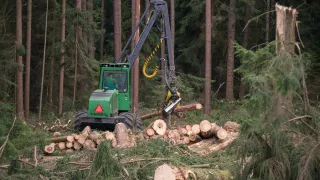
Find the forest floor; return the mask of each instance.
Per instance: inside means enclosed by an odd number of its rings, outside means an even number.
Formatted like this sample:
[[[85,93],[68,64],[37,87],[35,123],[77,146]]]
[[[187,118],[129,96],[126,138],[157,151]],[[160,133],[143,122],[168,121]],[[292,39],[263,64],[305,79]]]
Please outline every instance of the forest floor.
[[[0,179],[101,179],[153,179],[155,169],[162,164],[167,163],[180,167],[191,169],[199,173],[206,170],[206,176],[202,177],[198,177],[198,179],[233,179],[236,174],[238,167],[238,159],[235,148],[227,148],[207,155],[203,155],[193,152],[185,145],[174,146],[160,139],[152,139],[139,142],[135,147],[123,149],[115,148],[108,148],[95,150],[85,149],[78,151],[69,152],[65,151],[56,151],[48,156],[43,153],[43,148],[47,143],[47,139],[52,136],[52,132],[43,131],[42,127],[32,127],[36,129],[31,136],[20,136],[14,137],[19,140],[12,139],[0,160]],[[220,102],[212,111],[211,117],[209,121],[221,124],[230,120],[236,121],[232,112],[236,110],[237,104],[224,103]],[[182,118],[173,117],[172,126],[187,124],[198,123],[204,119],[201,110],[185,113]],[[74,117],[74,113],[70,112],[64,114],[63,118],[59,118],[63,122],[67,122]],[[155,119],[144,120],[143,122],[145,128]],[[70,129],[63,132],[63,134],[69,134],[75,132]],[[32,138],[39,138],[31,142],[20,143],[24,140],[29,141]],[[141,114],[151,111],[149,109],[142,109]],[[52,116],[48,118],[48,123],[56,118]],[[32,124],[36,126],[36,117]],[[11,149],[15,149],[17,151],[13,154]],[[34,152],[34,146],[39,147]],[[100,169],[94,169],[99,165]],[[36,155],[37,162],[34,160]]]

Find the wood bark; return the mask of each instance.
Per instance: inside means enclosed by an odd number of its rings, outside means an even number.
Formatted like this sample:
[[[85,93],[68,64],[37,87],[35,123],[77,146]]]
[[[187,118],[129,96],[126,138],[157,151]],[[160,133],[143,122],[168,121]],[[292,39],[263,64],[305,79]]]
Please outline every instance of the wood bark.
[[[30,72],[31,48],[31,38],[32,34],[31,34],[32,16],[32,0],[28,0],[27,15],[27,35],[26,54],[26,63],[25,82],[25,97],[24,101],[25,117],[26,121],[28,121],[29,115],[30,96]]]
[[[235,10],[236,0],[230,0],[230,7],[228,15],[228,46],[227,65],[227,74],[226,93],[226,97],[227,101],[233,101],[234,99],[233,89],[234,79],[234,50],[235,30],[235,20],[236,22],[235,14]]]
[[[16,113],[18,118],[24,120],[25,120],[24,114],[23,91],[23,63],[22,56],[19,54],[17,54],[16,60],[19,67],[16,72]],[[22,4],[21,0],[16,0],[16,48],[18,49],[22,48]]]
[[[105,30],[104,29],[105,23],[105,0],[101,0],[101,31]],[[104,33],[102,33],[100,39],[100,60],[102,60],[104,55]]]
[[[205,19],[206,23],[206,31],[205,50],[205,79],[204,98],[204,115],[208,116],[209,114],[210,116],[210,112],[211,106],[210,108],[211,100],[211,55],[211,40],[212,34],[211,36],[212,28],[212,21],[211,4],[211,0],[206,0],[206,9],[205,11],[206,15]]]
[[[45,71],[46,55],[46,50],[47,34],[47,29],[48,17],[48,13],[49,9],[48,8],[49,4],[48,0],[47,1],[46,6],[46,10],[45,27],[45,31],[44,44],[43,55],[42,68],[41,85],[40,95],[39,112],[39,119],[41,122],[42,105],[43,97],[44,79],[45,73],[44,75]]]
[[[54,152],[55,148],[55,143],[51,143],[50,145],[46,145],[44,148],[45,153],[50,154],[52,154]]]
[[[77,85],[78,67],[78,54],[79,40],[83,38],[82,35],[82,29],[80,24],[77,24],[76,27],[76,33],[75,50],[75,56],[74,73],[74,80],[73,89],[74,87],[73,94],[73,107],[75,106],[75,102],[77,90]],[[81,11],[82,5],[82,1],[80,0],[76,0],[76,8],[79,14]]]
[[[129,136],[128,131],[128,130],[125,125],[126,124],[121,123],[117,123],[119,124],[116,124],[114,134],[115,132],[115,137],[117,142],[117,146],[115,147],[122,148],[126,148],[133,147],[135,144]]]
[[[293,56],[295,55],[295,36],[296,20],[298,13],[296,10],[288,7],[281,6],[277,4],[276,7],[276,53],[277,55],[281,53],[281,52],[285,52]],[[289,89],[285,96],[284,95],[278,92],[276,92],[277,96],[275,98],[274,113],[275,111],[274,116],[283,118],[289,115],[287,111],[283,108],[281,107],[284,107],[290,111],[292,107],[292,90]],[[292,69],[293,65],[288,65],[287,70],[288,72],[292,71]]]
[[[154,120],[152,127],[156,133],[160,135],[164,135],[166,131],[167,127],[166,123],[162,120],[160,119],[155,121]]]
[[[133,103],[133,111],[136,115],[139,111],[139,58],[137,57],[133,65]],[[135,7],[134,24],[134,28],[137,24],[138,25],[140,17],[140,0],[135,0]],[[140,32],[139,29],[138,29],[134,37],[134,45],[138,45],[137,44],[139,40],[139,36]]]
[[[60,68],[60,72],[59,89],[59,111],[58,111],[60,116],[62,114],[63,106],[63,100],[64,82],[64,55],[65,51],[64,47],[65,39],[65,35],[66,19],[65,14],[66,16],[66,0],[62,0],[62,17],[61,34],[61,40],[62,48],[61,46]]]
[[[93,29],[93,0],[88,0],[88,4],[89,18],[90,31],[89,34],[89,56],[92,58],[94,58],[95,53],[94,42],[94,35],[92,31]]]
[[[245,20],[245,24],[247,24],[250,18],[251,14],[251,9],[252,1],[250,1],[252,0],[248,1],[246,5]],[[243,46],[244,48],[248,48],[249,33],[249,29],[247,26],[244,30],[243,39]],[[239,98],[241,100],[243,100],[245,95],[245,86],[243,80],[242,75],[240,75],[241,77],[240,85]]]
[[[81,4],[82,12],[85,12],[86,14],[87,10],[87,0],[82,0],[82,6]],[[83,29],[83,41],[87,43],[88,41],[89,43],[88,39],[87,30]],[[89,50],[88,46],[85,46],[84,49],[86,55],[87,55],[89,51],[87,50]]]
[[[121,21],[122,23],[121,16],[121,0],[115,0],[113,1],[114,9],[114,57],[116,60],[119,56],[120,58],[121,50]],[[120,61],[121,63],[121,60]]]
[[[183,112],[193,110],[197,110],[202,109],[202,105],[198,103],[194,103],[196,104],[191,104],[183,106],[180,106],[178,107],[173,111],[178,112]],[[156,111],[151,113],[150,113],[139,117],[139,119],[143,120],[158,116],[161,116],[162,115],[162,111]]]
[[[209,138],[213,136],[211,129],[211,124],[208,120],[204,120],[200,122],[200,130],[202,137],[207,138]]]
[[[266,27],[266,35],[265,40],[266,46],[269,42],[269,31],[270,27],[269,29],[270,25],[270,12],[269,14],[270,8],[270,0],[268,0],[266,1],[267,5],[266,22],[265,21],[266,25],[265,23]]]

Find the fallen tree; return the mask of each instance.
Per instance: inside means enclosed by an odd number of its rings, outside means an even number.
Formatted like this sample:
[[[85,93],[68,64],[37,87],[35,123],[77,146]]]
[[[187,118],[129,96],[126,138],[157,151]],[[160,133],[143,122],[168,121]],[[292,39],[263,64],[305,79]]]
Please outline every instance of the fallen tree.
[[[197,110],[202,109],[202,105],[199,103],[194,103],[196,104],[191,104],[183,106],[180,106],[174,109],[174,112],[184,112],[193,110]],[[158,116],[161,116],[162,115],[162,111],[156,111],[151,113],[150,113],[139,117],[139,119],[143,120]]]

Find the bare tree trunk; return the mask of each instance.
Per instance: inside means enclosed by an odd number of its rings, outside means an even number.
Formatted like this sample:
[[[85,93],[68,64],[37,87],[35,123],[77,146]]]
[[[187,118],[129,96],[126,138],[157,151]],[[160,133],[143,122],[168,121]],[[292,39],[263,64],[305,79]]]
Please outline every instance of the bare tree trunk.
[[[78,24],[76,26],[76,40],[75,49],[76,47],[75,56],[75,60],[74,69],[75,67],[74,74],[74,84],[73,101],[73,107],[75,107],[75,99],[77,91],[77,81],[78,65],[78,53],[79,41],[82,37],[82,33],[81,30],[82,32],[81,26],[82,25]],[[76,9],[78,9],[78,12],[81,12],[81,4],[82,6],[81,0],[76,0]]]
[[[230,0],[230,8],[228,18],[228,49],[227,68],[227,74],[226,93],[226,98],[229,102],[230,101],[234,100],[233,86],[234,82],[234,49],[235,29],[235,19],[236,21],[235,14],[235,10],[236,0]]]
[[[27,21],[27,36],[26,55],[26,63],[25,82],[25,97],[24,102],[25,116],[27,122],[29,118],[29,117],[30,93],[30,68],[31,50],[31,33],[32,15],[32,0],[28,0]]]
[[[119,56],[120,58],[121,50],[121,0],[114,0],[114,48],[115,58],[116,60]]]
[[[65,51],[64,47],[65,37],[65,31],[66,21],[65,17],[66,11],[66,0],[62,0],[62,18],[61,35],[61,40],[62,46],[61,50],[60,67],[60,72],[59,89],[59,115],[63,114],[62,113],[63,107],[63,100],[64,82],[64,55]]]
[[[245,19],[245,24],[247,24],[250,18],[251,15],[251,2],[250,0],[249,2],[247,2],[246,6]],[[246,48],[248,47],[249,28],[247,26],[244,30],[243,43],[243,47]],[[240,101],[241,100],[243,100],[245,95],[245,86],[241,75],[240,87],[239,96]],[[249,5],[248,3],[249,3],[250,3]]]
[[[135,8],[136,3],[135,1],[137,0],[131,0],[131,23],[132,21],[131,27],[131,31],[132,35],[134,33],[135,23],[135,13],[136,9]],[[131,96],[132,94],[131,99],[132,99],[131,104],[132,110],[133,112],[133,103],[134,105],[133,101],[134,85],[134,69],[133,71],[134,65],[131,70],[131,77],[130,81],[131,80],[130,84],[132,88],[131,89]],[[132,53],[135,45],[134,42],[134,38],[131,42],[131,51]]]
[[[175,40],[174,42],[175,36],[175,0],[170,0],[170,16],[171,26],[172,42],[172,48],[173,46],[172,51],[174,57],[174,44]]]
[[[42,71],[41,86],[40,97],[39,114],[39,120],[41,120],[42,106],[43,94],[44,78],[45,67],[46,53],[46,48],[47,34],[47,30],[48,14],[48,6],[49,2],[48,1],[50,0],[47,0],[46,6],[46,10],[45,29],[44,46],[43,54]]]
[[[87,12],[87,0],[82,0],[82,6],[81,4],[82,10],[83,12]],[[88,42],[87,30],[83,30],[83,38],[84,42]],[[84,48],[86,55],[88,53],[88,49],[89,49],[86,45]]]
[[[138,56],[134,63],[133,68],[133,89],[133,110],[136,115],[139,111],[139,59]],[[135,11],[134,22],[134,26],[138,25],[140,17],[140,0],[135,0]],[[139,29],[138,29],[134,37],[134,45],[136,45],[138,43],[139,39],[139,33],[140,35]]]
[[[23,63],[22,56],[18,54],[17,55],[17,64],[19,67],[19,68],[16,73],[16,85],[17,83],[16,90],[16,112],[19,119],[25,120],[24,114],[23,91],[23,69],[22,71]],[[16,0],[16,37],[17,49],[22,48],[22,4],[21,0]]]
[[[54,76],[53,78],[54,74],[53,75],[54,71],[54,59],[52,56],[50,64],[50,78],[49,93],[49,109],[52,110],[53,104],[53,80]]]
[[[205,80],[204,99],[204,115],[210,115],[210,111],[211,95],[211,39],[212,23],[211,0],[206,0],[206,11],[205,9],[206,17],[206,31],[205,50]]]
[[[266,36],[265,40],[266,46],[269,42],[269,31],[270,21],[269,23],[270,19],[270,12],[269,14],[270,8],[270,0],[267,0],[267,6],[266,21]]]
[[[91,31],[89,34],[89,55],[92,59],[93,58],[95,54],[94,41],[94,35]],[[91,30],[91,29],[93,26],[93,0],[88,0],[88,4],[89,18],[90,32]]]
[[[149,9],[145,17],[146,24],[147,23],[148,23],[150,16],[150,12]],[[145,0],[145,8],[149,7],[150,5],[150,0]]]
[[[101,0],[101,30],[103,30],[105,25],[105,15],[104,10],[105,12],[105,0]],[[104,55],[104,34],[101,34],[100,45],[100,60],[102,60]]]

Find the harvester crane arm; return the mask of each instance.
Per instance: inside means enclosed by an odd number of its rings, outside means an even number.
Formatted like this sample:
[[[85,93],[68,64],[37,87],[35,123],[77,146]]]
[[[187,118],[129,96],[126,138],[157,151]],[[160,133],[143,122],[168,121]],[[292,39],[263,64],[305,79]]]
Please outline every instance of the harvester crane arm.
[[[154,24],[161,14],[164,22],[164,33],[163,37],[166,41],[166,45],[168,53],[169,73],[168,72],[169,80],[166,72],[164,72],[165,76],[165,82],[170,94],[171,103],[163,110],[168,113],[179,103],[181,99],[178,91],[176,87],[171,87],[170,83],[175,84],[175,67],[173,51],[172,40],[168,10],[167,3],[163,0],[150,0],[150,6],[146,8],[146,9],[139,21],[138,25],[134,28],[133,32],[122,51],[120,57],[116,58],[116,63],[118,63],[123,55],[136,32],[145,16],[150,9],[154,11],[152,15],[141,34],[139,39],[131,54],[126,57],[131,69],[140,52]]]

